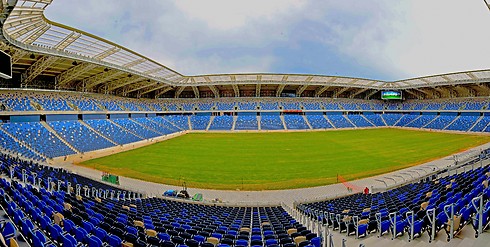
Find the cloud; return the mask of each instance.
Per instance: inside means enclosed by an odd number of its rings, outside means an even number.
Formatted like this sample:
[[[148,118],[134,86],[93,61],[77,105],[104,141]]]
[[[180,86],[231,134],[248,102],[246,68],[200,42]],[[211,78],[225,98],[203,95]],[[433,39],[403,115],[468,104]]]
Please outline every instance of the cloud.
[[[177,1],[161,0],[132,1],[126,0],[84,1],[74,0],[55,1],[48,9],[47,18],[84,30],[127,47],[186,75],[221,73],[260,72],[289,73],[305,73],[362,77],[385,80],[394,80],[439,73],[488,68],[488,62],[490,34],[484,23],[490,23],[490,14],[485,6],[477,1],[439,0],[403,0],[394,2],[389,0],[360,1],[356,0],[333,1],[297,0],[252,0],[248,1],[226,0],[181,0]]]
[[[230,0],[208,0],[204,1],[188,0],[178,0],[175,4],[178,9],[192,19],[196,19],[205,22],[210,29],[229,30],[246,26],[251,22],[269,22],[290,12],[301,8],[307,2],[303,0],[250,0],[246,1]]]

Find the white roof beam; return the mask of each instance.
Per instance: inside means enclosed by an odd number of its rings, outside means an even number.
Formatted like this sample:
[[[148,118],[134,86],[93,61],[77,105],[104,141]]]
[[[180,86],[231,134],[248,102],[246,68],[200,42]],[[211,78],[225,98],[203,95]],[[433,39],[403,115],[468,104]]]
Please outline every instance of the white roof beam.
[[[124,72],[116,70],[111,70],[107,72],[102,72],[93,76],[83,80],[83,84],[85,85],[85,89],[89,89],[93,88],[98,85],[108,81],[122,75]]]
[[[351,98],[351,99],[360,94],[370,89],[366,88],[362,88],[360,89],[359,89],[355,92],[350,95],[349,98]]]
[[[418,92],[413,92],[412,90],[408,89],[406,90],[405,91],[405,92],[414,96],[418,99],[420,99],[424,98],[420,92],[416,93]]]
[[[144,83],[139,85],[135,85],[135,87],[133,88],[128,88],[126,91],[125,89],[123,94],[126,95],[132,92],[140,90],[157,84],[159,82],[152,82],[150,83]]]
[[[180,86],[182,87],[178,87],[175,94],[175,98],[179,98],[180,94],[183,92],[186,87],[187,86]]]
[[[208,86],[213,93],[215,97],[215,98],[219,98],[220,96],[219,90],[216,86],[212,85]]]
[[[321,86],[323,87],[318,87],[315,91],[315,97],[319,97],[319,96],[330,88],[330,86]]]
[[[433,89],[440,93],[441,95],[441,97],[445,98],[449,98],[451,96],[451,92],[447,89],[442,87],[434,87]]]
[[[372,89],[370,93],[369,91],[368,95],[367,93],[364,99],[368,100],[369,99],[375,94],[381,90]]]
[[[280,84],[277,89],[276,92],[276,97],[280,97],[280,96],[286,85],[284,84]],[[287,76],[283,76],[285,77],[282,78],[286,77],[287,80]]]
[[[96,67],[96,65],[94,64],[87,63],[83,63],[69,69],[58,75],[55,79],[57,87],[62,87],[68,84],[76,78],[82,74]]]
[[[108,88],[108,91],[112,91],[125,86],[132,84],[137,83],[146,79],[143,77],[126,77],[112,82],[111,82]]]
[[[160,85],[157,83],[158,86],[156,87],[151,88],[146,90],[147,91],[140,92],[139,95],[140,97],[151,92],[158,90],[162,88],[168,87],[168,85]],[[152,87],[154,85],[153,83]]]
[[[30,44],[34,43],[34,42],[46,32],[50,29],[50,26],[48,25],[44,25],[40,27],[40,28],[33,32],[22,40],[23,43]]]
[[[173,87],[169,86],[166,87],[162,89],[158,90],[159,91],[155,93],[155,98],[157,98],[167,92],[173,89]]]
[[[105,58],[110,56],[120,51],[121,49],[117,47],[114,46],[109,49],[102,52],[95,56],[94,57],[95,59],[102,60]]]
[[[28,84],[49,67],[57,60],[58,60],[58,57],[57,57],[46,55],[47,56],[43,56],[31,65],[21,76],[21,80],[22,84]]]
[[[350,89],[352,89],[348,87],[344,87],[340,89],[339,89],[335,91],[334,90],[333,98],[337,98],[339,96],[343,93],[349,90]]]
[[[296,96],[300,97],[302,93],[306,90],[309,85],[303,85],[299,87],[298,87],[296,91]]]
[[[81,34],[76,32],[72,32],[63,39],[55,46],[52,48],[59,50],[63,50],[66,48],[78,39],[81,35]]]
[[[192,87],[195,97],[196,98],[200,98],[200,94],[199,90],[197,86],[192,86],[191,89]]]
[[[434,98],[434,92],[425,90],[420,88],[414,88],[412,89],[420,92],[427,96],[429,97],[427,98],[433,98]],[[425,97],[426,99],[427,97]]]
[[[237,84],[232,84],[233,92],[234,90],[235,97],[240,97],[240,93],[239,88]]]

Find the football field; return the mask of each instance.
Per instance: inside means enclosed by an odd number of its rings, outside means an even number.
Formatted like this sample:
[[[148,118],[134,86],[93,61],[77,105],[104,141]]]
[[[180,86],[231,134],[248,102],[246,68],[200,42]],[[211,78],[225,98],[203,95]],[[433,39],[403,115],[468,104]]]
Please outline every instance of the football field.
[[[381,174],[434,160],[490,141],[490,136],[393,129],[366,129],[364,130],[351,130],[312,132],[239,133],[193,133],[137,149],[83,162],[80,165],[123,176],[166,184],[181,185],[184,180],[189,187],[214,189],[247,190],[267,190],[301,188],[336,183],[338,174],[349,180]]]

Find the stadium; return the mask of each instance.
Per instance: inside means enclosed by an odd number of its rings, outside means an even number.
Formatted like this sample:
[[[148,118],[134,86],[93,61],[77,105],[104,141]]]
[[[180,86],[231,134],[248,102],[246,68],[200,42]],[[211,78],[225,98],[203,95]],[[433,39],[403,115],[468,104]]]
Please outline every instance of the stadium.
[[[1,0],[0,5],[0,84],[0,193],[1,197],[0,246],[91,246],[245,247],[422,246],[488,246],[490,218],[490,70],[470,70],[396,80],[380,80],[333,75],[286,73],[238,73],[185,75],[135,51],[96,35],[50,20],[44,13],[56,0]],[[485,0],[480,9],[490,8]]]

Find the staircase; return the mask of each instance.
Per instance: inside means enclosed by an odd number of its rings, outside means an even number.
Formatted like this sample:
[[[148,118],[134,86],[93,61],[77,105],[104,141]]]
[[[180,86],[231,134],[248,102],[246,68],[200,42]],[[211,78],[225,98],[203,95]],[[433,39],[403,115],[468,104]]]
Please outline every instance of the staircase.
[[[327,115],[323,115],[323,116],[327,121],[333,128],[334,129],[338,128],[329,120],[331,119],[328,119]]]
[[[468,132],[472,130],[483,118],[483,116],[481,116],[476,120],[478,121],[474,121],[476,122],[469,128]]]
[[[192,124],[189,116],[187,116],[187,119],[189,130],[192,130]]]
[[[306,124],[308,125],[309,129],[313,129],[313,128],[309,122],[306,116],[307,115],[302,115],[303,118]]]
[[[44,121],[39,122],[50,132],[56,136],[59,139],[66,145],[75,152],[78,153],[82,153],[79,151],[69,143],[60,135],[48,124]]]
[[[139,138],[143,140],[147,139],[137,134],[131,130],[128,129],[120,125],[109,119],[106,120],[108,121],[115,125],[116,126],[117,126],[131,134],[132,134]]]
[[[363,118],[374,127],[378,127],[377,126],[363,115],[361,115],[362,117]]]
[[[429,125],[441,116],[438,116],[436,117],[430,121],[426,124],[421,127],[422,128],[424,128]]]
[[[231,130],[235,130],[236,123],[237,119],[237,116],[233,116],[233,124]]]
[[[380,118],[381,118],[385,126],[389,126],[388,125],[383,117],[384,114],[381,114]]]
[[[353,128],[357,128],[357,126],[345,115],[342,116],[350,123],[355,127]]]
[[[261,116],[257,116],[258,130],[261,130]]]
[[[206,131],[208,131],[212,124],[215,118],[215,116],[211,116],[210,120],[206,128]]]
[[[73,110],[78,111],[79,111],[78,105],[77,107],[74,103],[67,101],[68,106],[72,108]]]
[[[146,126],[132,119],[128,119],[131,121],[135,123],[143,128],[145,128],[159,134],[159,135],[163,136],[164,134],[154,129],[149,127],[150,126]]]
[[[103,111],[107,111],[107,108],[104,106],[95,101],[92,101],[97,107]]]
[[[44,110],[42,106],[38,103],[33,101],[30,101],[30,105],[35,109],[39,111],[43,111]]]
[[[401,117],[396,121],[394,121],[396,122],[392,125],[395,126],[399,123],[397,122],[401,122],[399,121],[403,118],[403,114],[402,117]],[[384,120],[384,119],[383,118],[383,120]]]
[[[284,116],[282,115],[280,115],[280,118],[282,123],[285,130],[287,130],[287,126],[285,122]]]
[[[448,128],[450,126],[461,117],[459,116],[458,116],[454,119],[452,120],[454,121],[452,121],[443,128],[443,130],[447,130],[445,129]]]
[[[121,145],[118,143],[117,143],[111,139],[107,137],[83,121],[82,120],[78,120],[79,122],[80,123],[92,131],[105,139],[111,143],[117,146],[117,145]]]
[[[414,119],[403,126],[400,127],[404,127],[407,126],[421,117],[423,115],[420,115]],[[398,123],[401,119],[401,117],[399,121],[397,121]]]
[[[168,123],[172,126],[182,131],[183,129],[180,127],[176,125],[172,122],[164,118],[162,118],[164,121]],[[149,120],[154,122],[159,125],[165,128],[166,128],[165,126],[156,121],[154,121],[151,119],[149,119]]]

